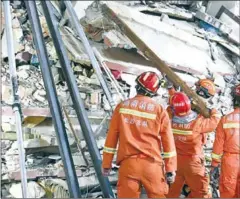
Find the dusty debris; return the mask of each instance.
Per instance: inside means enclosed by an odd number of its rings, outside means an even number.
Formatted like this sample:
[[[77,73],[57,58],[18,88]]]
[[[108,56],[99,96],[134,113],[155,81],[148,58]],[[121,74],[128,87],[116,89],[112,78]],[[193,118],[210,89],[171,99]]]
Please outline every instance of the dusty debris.
[[[169,22],[169,18],[167,14],[162,14],[160,18],[160,21],[168,23]]]
[[[42,180],[38,183],[47,190],[48,190],[47,195],[51,198],[69,198],[68,188],[67,185],[66,181],[59,179],[45,179],[47,180]]]
[[[156,46],[156,50],[161,56],[192,89],[194,84],[198,79],[197,75],[207,75],[209,68],[214,74],[215,83],[219,92],[209,102],[208,107],[215,107],[224,115],[232,111],[232,105],[230,89],[240,77],[235,74],[240,72],[239,61],[240,56],[237,46],[219,35],[209,33],[197,27],[197,25],[182,20],[192,20],[194,14],[190,11],[172,5],[190,5],[191,1],[168,1],[171,5],[160,3],[144,5],[139,1],[121,2],[129,7],[129,24],[138,27],[142,37],[149,37]],[[132,97],[135,93],[135,84],[134,80],[137,74],[146,70],[152,70],[152,66],[130,40],[120,30],[113,22],[104,17],[99,3],[94,2],[85,10],[78,13],[85,12],[85,16],[79,20],[83,26],[92,46],[97,48],[104,57],[107,66],[114,70],[120,71],[121,75],[117,80],[128,96]],[[62,198],[69,198],[68,188],[54,128],[44,121],[41,127],[32,129],[30,134],[24,133],[27,175],[30,182],[30,196],[35,197]],[[91,118],[91,123],[100,153],[102,156],[105,139],[105,135],[108,129],[109,117],[97,133],[99,124],[110,109],[108,102],[101,88],[82,43],[71,28],[71,23],[61,27],[61,33],[78,86],[81,97],[84,101],[86,110]],[[26,10],[17,0],[15,4],[18,12],[14,9],[14,16],[13,20],[19,90],[22,108],[30,108],[34,114],[38,111],[34,108],[48,108],[48,103],[40,68],[40,64],[34,46]],[[75,139],[67,130],[69,143],[72,151],[73,159],[81,189],[85,193],[85,197],[103,197],[97,179],[86,143],[83,139],[79,123],[76,128],[81,138],[80,142],[86,157],[90,164],[88,168],[76,145]],[[19,167],[19,159],[17,141],[1,140],[2,166],[2,177],[4,181],[2,191],[2,197],[21,197],[21,190],[20,183],[12,184],[11,180],[20,182],[21,178]],[[45,17],[41,15],[40,19],[45,38],[52,71],[61,105],[66,106],[71,117],[76,117],[76,113],[72,107],[73,104],[65,81],[62,75],[61,67],[46,24]],[[6,35],[3,25],[2,33],[3,59],[4,59],[1,76],[3,84],[2,97],[2,105],[11,107],[11,91],[6,46]],[[1,127],[4,134],[3,138],[16,140],[16,136],[14,122],[4,119]],[[215,136],[214,132],[208,135],[205,149],[206,165],[210,165],[211,158],[210,154]],[[164,87],[158,90],[159,96],[153,99],[166,108],[168,100],[168,92]],[[217,61],[214,65],[211,59],[209,44],[204,38],[207,33],[210,42],[217,42]],[[109,178],[111,183],[115,186],[117,182],[117,171],[118,167],[113,164],[114,168]],[[115,102],[121,102],[119,97],[108,81]],[[162,14],[160,16],[150,16],[146,13],[139,13],[145,11]],[[111,50],[121,49],[115,58]],[[60,12],[59,5],[54,3],[54,7]],[[226,58],[225,54],[231,54],[230,59]],[[171,17],[181,18],[180,22]],[[49,111],[45,116],[51,117]],[[223,78],[223,74],[231,75]],[[136,62],[130,62],[133,58]],[[196,8],[201,11],[202,7]],[[185,29],[184,23],[188,25]]]
[[[28,185],[28,192],[27,194],[29,198],[42,198],[46,193],[42,187],[37,183],[33,181],[29,181],[31,182],[28,182],[27,187]],[[9,190],[10,194],[15,198],[22,198],[22,192],[21,183],[16,183],[18,184],[12,184],[11,188]]]
[[[69,52],[69,56],[70,60],[71,60],[77,63],[87,65],[89,66],[90,65],[90,61],[88,57],[84,52],[85,52],[83,46],[83,45],[80,40],[73,36],[73,31],[72,31],[68,28],[61,28],[61,34],[63,39],[64,45],[65,43],[66,48]]]
[[[40,139],[29,139],[31,140],[24,141],[24,148],[36,148],[41,147],[50,146],[48,142],[46,140]]]
[[[192,21],[194,20],[194,16],[193,13],[185,9],[172,5],[166,4],[169,2],[165,3],[160,2],[153,4],[155,5],[154,7],[146,6],[142,6],[138,8],[137,9],[142,12],[145,13],[159,14],[158,15],[166,14],[170,17],[178,18],[179,19],[183,19],[188,21]]]
[[[211,25],[217,29],[225,34],[227,34],[231,33],[232,29],[227,25],[225,24],[221,21],[211,16],[206,13],[204,13],[200,11],[198,11],[195,16],[197,18],[204,21],[205,22]]]
[[[136,47],[126,36],[121,34],[121,32],[119,32],[116,30],[112,30],[103,34],[104,43],[109,47],[114,47],[119,48],[130,49],[135,48],[136,50]]]
[[[22,29],[21,30],[20,24],[17,18],[16,17],[12,19],[13,29],[14,45],[14,46],[15,53],[17,53],[23,50],[24,50],[24,45],[21,44],[21,40],[23,36]],[[5,29],[2,37],[2,58],[4,58],[8,57],[7,48],[7,41],[6,36],[6,32]]]

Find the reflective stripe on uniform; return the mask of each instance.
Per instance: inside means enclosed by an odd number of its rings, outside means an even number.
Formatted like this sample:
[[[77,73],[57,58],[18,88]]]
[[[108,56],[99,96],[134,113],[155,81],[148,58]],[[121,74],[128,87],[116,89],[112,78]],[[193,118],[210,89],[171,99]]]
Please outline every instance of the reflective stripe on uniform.
[[[238,123],[227,123],[223,124],[223,126],[224,129],[235,128],[240,128],[240,124]]]
[[[222,156],[222,154],[220,155],[213,153],[212,152],[211,156],[213,159],[220,160]]]
[[[192,135],[192,131],[187,131],[183,130],[173,129],[173,134],[186,135]]]
[[[172,151],[174,152],[164,152],[163,155],[164,158],[170,158],[176,156],[176,151]]]
[[[148,119],[152,119],[152,120],[156,119],[156,114],[146,113],[148,112],[143,112],[135,110],[128,109],[122,108],[120,108],[119,112],[123,114],[127,114],[135,116],[144,118]]]
[[[221,115],[217,113],[213,114],[212,116],[219,118],[221,118]]]
[[[107,147],[104,146],[103,151],[104,152],[112,154],[115,154],[117,150],[115,148],[111,148]]]

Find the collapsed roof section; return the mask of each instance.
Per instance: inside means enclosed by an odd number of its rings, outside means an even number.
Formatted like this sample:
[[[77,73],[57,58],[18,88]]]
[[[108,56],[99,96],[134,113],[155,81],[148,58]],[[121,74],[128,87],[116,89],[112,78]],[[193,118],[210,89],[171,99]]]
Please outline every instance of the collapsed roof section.
[[[139,36],[163,59],[171,68],[193,74],[207,74],[207,68],[212,72],[222,74],[232,74],[236,73],[233,63],[230,62],[227,57],[217,50],[220,46],[215,46],[215,55],[216,59],[214,62],[211,58],[211,53],[214,46],[209,44],[209,43],[206,39],[196,36],[191,33],[176,26],[160,21],[159,17],[146,15],[133,8],[114,2],[104,2],[116,8],[118,16],[120,16],[135,32]],[[97,42],[104,42],[109,47],[116,47],[124,49],[132,49],[136,48],[134,44],[126,38],[126,36],[122,34],[113,22],[105,18],[101,10],[101,6],[96,6],[96,3],[92,3],[86,10],[86,16],[80,20],[81,24],[85,27],[85,31],[91,39]],[[226,43],[222,45],[226,45]],[[136,56],[138,56],[136,52]]]

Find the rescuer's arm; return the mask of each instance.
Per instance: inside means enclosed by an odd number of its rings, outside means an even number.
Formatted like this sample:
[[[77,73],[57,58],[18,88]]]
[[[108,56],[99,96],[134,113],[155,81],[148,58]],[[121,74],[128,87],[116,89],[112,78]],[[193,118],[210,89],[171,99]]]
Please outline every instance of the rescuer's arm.
[[[201,116],[196,120],[198,120],[195,126],[197,128],[196,130],[201,133],[207,133],[211,132],[215,130],[221,118],[220,114],[218,114],[216,109],[212,109],[210,113],[210,118],[206,118],[202,116]]]
[[[214,167],[217,167],[220,162],[221,162],[221,158],[223,153],[223,149],[225,137],[224,133],[223,124],[223,118],[222,118],[217,127],[216,132],[215,139],[213,147],[212,156],[212,164],[210,164]]]
[[[116,149],[118,141],[119,135],[119,109],[120,105],[118,105],[114,111],[112,117],[110,124],[109,130],[106,138],[105,145],[103,151],[103,157],[102,168],[107,169],[111,169],[112,165],[112,161],[115,153],[117,151]]]
[[[162,109],[159,116],[160,128],[160,133],[163,149],[164,159],[166,172],[172,172],[176,171],[177,167],[176,151],[174,139],[170,121],[167,111]]]
[[[174,118],[173,117],[173,112],[171,108],[171,106],[168,106],[166,110],[170,119]]]

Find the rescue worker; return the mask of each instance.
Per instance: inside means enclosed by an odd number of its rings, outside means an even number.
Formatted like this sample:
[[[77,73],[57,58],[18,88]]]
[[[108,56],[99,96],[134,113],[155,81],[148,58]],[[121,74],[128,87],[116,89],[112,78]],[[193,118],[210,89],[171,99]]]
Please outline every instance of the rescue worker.
[[[102,167],[104,176],[108,176],[110,171],[114,153],[117,152],[117,165],[120,165],[118,179],[117,192],[118,198],[140,198],[141,186],[143,186],[147,193],[148,197],[155,198],[164,198],[168,191],[168,186],[166,182],[171,183],[174,181],[176,168],[176,153],[173,135],[168,114],[164,109],[151,98],[156,94],[160,84],[160,80],[156,73],[152,72],[145,72],[136,78],[136,84],[137,95],[134,97],[118,104],[113,114],[106,140],[103,152],[103,160]],[[161,156],[161,149],[163,149],[164,162]],[[167,176],[171,176],[168,178],[164,178]],[[118,150],[116,148],[118,143]]]
[[[216,93],[216,88],[213,81],[209,79],[201,79],[195,84],[196,86],[196,93],[201,97],[204,99],[209,99],[215,95]]]
[[[196,88],[196,92],[201,99],[205,102],[208,102],[216,93],[216,88],[214,84],[214,79],[212,78],[200,79],[195,83]],[[167,81],[169,80],[166,77],[167,82],[167,86],[169,91],[170,96],[174,94],[176,90],[175,90],[171,81]],[[205,145],[207,142],[207,134],[203,134],[202,139],[202,145]]]
[[[178,162],[175,182],[171,186],[167,198],[175,198],[179,197],[184,184],[186,183],[189,187],[191,191],[189,195],[190,198],[210,198],[211,196],[208,190],[209,184],[209,178],[205,170],[204,161],[203,144],[204,138],[204,134],[215,130],[220,119],[220,117],[217,113],[215,109],[211,110],[210,118],[205,118],[201,115],[191,110],[191,102],[187,95],[181,92],[175,92],[170,98],[170,105],[167,109],[172,123],[173,134],[174,136],[177,153],[177,162]]]
[[[211,171],[213,172],[216,168],[221,162],[221,167],[219,187],[220,195],[221,198],[240,198],[240,84],[233,89],[234,105],[234,111],[231,113],[222,117],[217,127],[215,140],[214,142],[212,156],[212,167]]]

